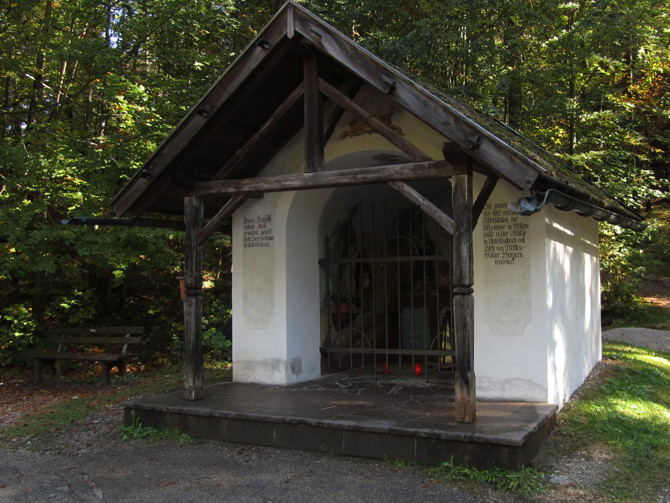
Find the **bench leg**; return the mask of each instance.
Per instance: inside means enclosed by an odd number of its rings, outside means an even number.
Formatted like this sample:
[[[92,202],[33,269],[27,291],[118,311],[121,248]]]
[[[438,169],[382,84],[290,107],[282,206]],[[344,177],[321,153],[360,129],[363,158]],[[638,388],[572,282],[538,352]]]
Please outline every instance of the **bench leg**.
[[[59,361],[43,359],[36,359],[34,367],[34,384],[37,385],[41,384],[44,380],[44,367],[52,367],[52,374],[55,378],[55,376],[59,375]]]
[[[115,364],[114,362],[102,362],[103,369],[102,378],[102,384],[103,386],[107,386],[111,384],[111,370]]]
[[[43,381],[43,375],[44,361],[40,359],[36,359],[35,361],[34,370],[34,383],[36,386],[42,383]]]
[[[119,376],[124,376],[126,372],[126,366],[125,361],[121,361],[116,364],[119,374]]]

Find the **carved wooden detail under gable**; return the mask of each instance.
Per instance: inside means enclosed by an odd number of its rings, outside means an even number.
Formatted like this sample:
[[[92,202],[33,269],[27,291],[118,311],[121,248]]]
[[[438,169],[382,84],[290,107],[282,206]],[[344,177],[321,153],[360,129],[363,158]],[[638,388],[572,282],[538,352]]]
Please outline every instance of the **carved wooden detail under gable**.
[[[362,120],[356,118],[349,121],[349,128],[341,133],[340,138],[341,139],[358,136],[365,134],[372,134],[376,132],[368,123]],[[392,124],[392,117],[394,113],[393,111],[388,113],[384,113],[374,114],[375,117],[400,135],[404,135],[404,133],[399,126]]]

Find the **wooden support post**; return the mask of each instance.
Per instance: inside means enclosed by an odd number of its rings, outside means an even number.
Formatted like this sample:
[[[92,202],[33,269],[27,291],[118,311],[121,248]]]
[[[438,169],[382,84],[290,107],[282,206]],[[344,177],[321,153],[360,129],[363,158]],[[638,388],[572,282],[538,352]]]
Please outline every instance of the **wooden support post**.
[[[184,316],[185,338],[184,369],[184,391],[183,398],[189,400],[196,400],[201,398],[203,383],[203,355],[201,326],[202,320],[203,296],[202,288],[203,282],[202,247],[197,241],[203,217],[203,202],[201,198],[195,197],[185,197],[184,202],[184,220],[186,228],[185,271],[184,277],[185,281]]]
[[[472,295],[474,282],[473,265],[472,216],[473,205],[472,174],[471,163],[465,174],[454,175],[451,179],[454,228],[453,239],[453,303],[454,335],[456,355],[455,360],[456,371],[455,376],[455,421],[465,423],[473,423],[476,418],[476,386],[474,368],[474,300]],[[445,145],[445,157],[455,161],[453,152]],[[468,162],[464,158],[461,162]]]
[[[317,58],[314,51],[308,50],[304,57],[304,110],[305,144],[305,171],[309,172],[322,171],[324,162],[323,127],[322,99],[320,94],[319,87],[317,63]]]

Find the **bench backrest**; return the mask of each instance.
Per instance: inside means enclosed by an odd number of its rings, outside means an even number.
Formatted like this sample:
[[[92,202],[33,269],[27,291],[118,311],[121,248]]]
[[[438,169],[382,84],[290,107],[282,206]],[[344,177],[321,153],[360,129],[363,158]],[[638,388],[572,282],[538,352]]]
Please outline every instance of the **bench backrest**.
[[[47,332],[49,336],[44,339],[44,343],[55,344],[59,344],[58,351],[60,352],[63,345],[71,344],[82,345],[91,345],[96,346],[110,344],[123,344],[122,353],[126,354],[128,344],[137,344],[141,342],[142,337],[134,334],[143,334],[143,327],[132,326],[134,327],[120,327],[60,328],[54,329]],[[98,337],[84,334],[89,334],[102,335],[102,337]]]

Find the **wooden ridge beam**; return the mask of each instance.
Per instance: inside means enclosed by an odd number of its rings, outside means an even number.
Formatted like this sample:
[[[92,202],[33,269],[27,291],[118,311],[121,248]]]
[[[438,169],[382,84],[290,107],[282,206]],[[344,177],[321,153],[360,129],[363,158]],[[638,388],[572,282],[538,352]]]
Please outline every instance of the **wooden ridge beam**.
[[[235,211],[247,200],[248,196],[237,194],[239,195],[233,195],[224,205],[208,222],[197,234],[197,244],[202,246],[223,223]]]
[[[207,182],[197,183],[189,193],[193,196],[206,196],[230,194],[241,194],[288,191],[380,183],[402,180],[413,180],[449,177],[462,172],[462,168],[445,161],[422,162],[320,172],[239,179],[230,179]]]
[[[441,210],[417,191],[406,183],[399,181],[389,182],[390,186],[399,192],[405,197],[415,204],[427,215],[434,220],[447,232],[452,235],[454,234],[454,221]]]
[[[228,160],[217,172],[212,178],[212,180],[219,180],[225,178],[241,168],[249,159],[251,155],[255,152],[259,145],[268,140],[277,132],[281,119],[302,96],[304,92],[304,84],[300,83],[288,96],[251,138],[234,154]]]
[[[420,161],[430,161],[430,157],[391,128],[375,117],[354,101],[339,90],[322,79],[319,79],[319,90],[326,96],[340,106],[361,118],[364,121],[369,124],[371,128],[400,150],[409,155],[415,160]]]

